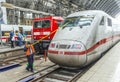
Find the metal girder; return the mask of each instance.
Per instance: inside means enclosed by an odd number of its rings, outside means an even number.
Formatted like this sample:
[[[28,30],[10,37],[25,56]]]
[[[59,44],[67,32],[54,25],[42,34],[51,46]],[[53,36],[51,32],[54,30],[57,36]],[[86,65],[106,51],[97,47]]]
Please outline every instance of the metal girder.
[[[65,16],[73,12],[80,10],[86,10],[84,9],[91,10],[95,9],[98,10],[102,10],[110,14],[115,15],[119,12],[120,12],[118,8],[120,7],[120,0],[5,0],[10,3],[15,4],[15,6],[17,6],[27,8],[34,9],[34,10],[46,12],[55,14],[56,15],[61,15],[61,16],[65,15]],[[52,6],[48,6],[51,4],[52,4]]]
[[[120,2],[119,0],[117,0],[115,1],[115,0],[93,0],[93,2],[91,1],[92,3],[89,2],[89,0],[88,1],[86,4],[84,4],[86,7],[90,7],[85,9],[97,9],[98,10],[99,9],[99,10],[102,10],[109,14],[113,16],[115,15],[118,13],[118,11],[120,12],[118,8],[119,8],[120,5],[119,4],[120,4],[120,3],[118,3],[118,2]],[[116,2],[117,2],[117,3]],[[118,4],[117,3],[118,3]],[[86,5],[87,5],[87,6]],[[119,5],[119,6],[118,5]],[[118,11],[117,10],[118,10]]]
[[[105,11],[106,11],[108,7],[109,8],[111,5],[112,7],[113,0],[110,0],[108,1],[104,4],[105,5],[100,8],[101,9]]]
[[[39,14],[40,13],[44,15],[55,15],[53,14],[41,11],[38,11],[30,9],[19,7],[15,6],[11,4],[5,3],[3,1],[2,6],[7,7],[8,4],[8,8],[15,9],[21,11],[27,12],[38,13]]]
[[[118,15],[116,14],[120,12],[120,8],[116,8],[115,10],[114,8],[114,11],[110,13],[111,15],[115,17],[115,15]]]
[[[114,11],[114,9],[119,8],[119,7],[116,3],[115,1],[114,3],[107,8],[106,12],[108,13],[109,12],[110,13]]]
[[[116,16],[114,15],[118,15],[116,14],[120,12],[120,8],[117,9],[116,9],[113,11],[115,12],[110,14],[114,17]]]
[[[111,15],[114,15],[115,18],[115,15],[118,15],[116,14],[120,12],[120,1],[117,1],[116,3],[117,5],[112,8],[111,11]]]
[[[87,0],[83,0],[83,4],[82,2],[83,6],[85,6],[85,4],[89,1]]]
[[[89,9],[94,9],[96,6],[100,1],[101,0],[93,0],[93,1],[90,5]]]
[[[87,9],[93,8],[92,7],[97,5],[98,4],[100,0],[90,0],[86,5]]]
[[[118,5],[119,9],[120,9],[120,0],[118,1],[119,0],[115,0]],[[119,15],[120,14],[120,10],[117,12],[119,13],[115,13],[116,15],[115,16]]]
[[[97,8],[102,9],[108,1],[109,0],[103,0],[105,1],[101,1],[97,7]]]

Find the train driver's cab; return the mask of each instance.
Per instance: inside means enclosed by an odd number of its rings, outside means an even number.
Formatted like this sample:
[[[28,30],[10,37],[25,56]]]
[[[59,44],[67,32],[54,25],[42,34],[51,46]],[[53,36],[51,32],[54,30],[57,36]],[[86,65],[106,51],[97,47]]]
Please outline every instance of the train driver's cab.
[[[92,20],[82,20],[84,21],[79,21],[79,24],[80,28],[86,27],[91,25]]]
[[[90,26],[93,20],[94,20],[94,16],[79,16],[77,17],[70,17],[66,18],[62,24],[61,23],[61,27],[64,26],[63,28],[68,27],[80,27],[81,28]]]

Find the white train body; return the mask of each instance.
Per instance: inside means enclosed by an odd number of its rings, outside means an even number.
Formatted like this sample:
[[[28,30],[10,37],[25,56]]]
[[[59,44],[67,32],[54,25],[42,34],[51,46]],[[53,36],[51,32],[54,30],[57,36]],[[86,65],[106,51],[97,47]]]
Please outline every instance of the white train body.
[[[87,11],[83,11],[74,13],[69,15],[65,20],[63,24],[64,26],[60,28],[59,28],[50,44],[48,51],[48,58],[53,62],[61,66],[70,67],[82,67],[89,64],[99,58],[103,52],[107,50],[120,39],[120,27],[119,23],[107,14],[105,12],[97,10],[89,10]]]

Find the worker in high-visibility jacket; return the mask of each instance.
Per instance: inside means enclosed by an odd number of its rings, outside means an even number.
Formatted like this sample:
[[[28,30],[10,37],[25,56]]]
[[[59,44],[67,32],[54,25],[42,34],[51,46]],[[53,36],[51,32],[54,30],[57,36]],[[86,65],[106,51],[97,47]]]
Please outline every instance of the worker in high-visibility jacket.
[[[26,70],[33,72],[33,68],[34,56],[35,50],[33,45],[31,44],[33,43],[27,42],[26,43],[24,47],[24,51],[26,52],[26,56],[27,58],[28,64],[26,68]]]

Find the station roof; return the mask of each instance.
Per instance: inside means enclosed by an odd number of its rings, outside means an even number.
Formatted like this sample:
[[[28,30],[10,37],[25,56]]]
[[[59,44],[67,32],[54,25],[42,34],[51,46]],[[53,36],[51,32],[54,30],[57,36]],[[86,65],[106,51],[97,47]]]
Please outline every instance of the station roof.
[[[71,0],[71,2],[79,6],[80,7],[82,7],[87,10],[96,10],[94,9],[98,10],[102,10],[109,14],[110,15],[114,17],[120,13],[120,0]]]
[[[109,14],[110,15],[114,17],[116,17],[120,12],[120,0],[6,0],[7,3],[11,3],[15,5],[16,6],[25,8],[32,9],[31,11],[34,10],[41,11],[40,14],[42,11],[43,15],[44,13],[47,14],[45,13],[49,14],[47,13],[63,16],[65,16],[72,13],[76,11],[87,10],[102,10]]]

